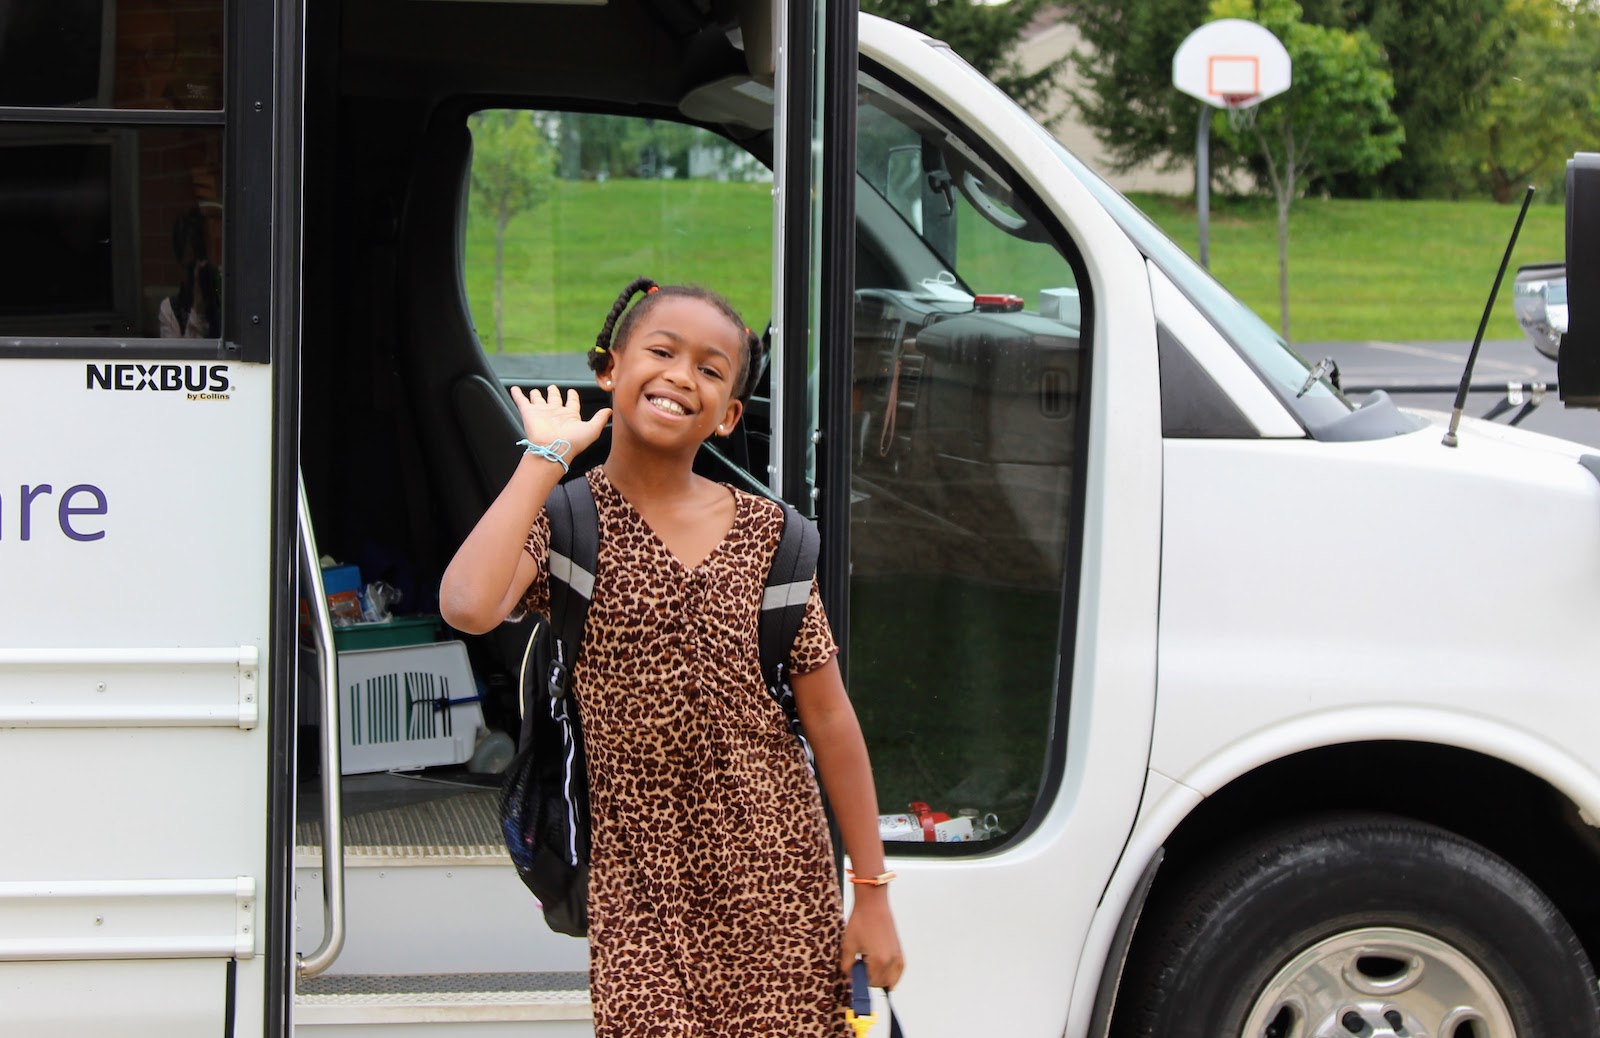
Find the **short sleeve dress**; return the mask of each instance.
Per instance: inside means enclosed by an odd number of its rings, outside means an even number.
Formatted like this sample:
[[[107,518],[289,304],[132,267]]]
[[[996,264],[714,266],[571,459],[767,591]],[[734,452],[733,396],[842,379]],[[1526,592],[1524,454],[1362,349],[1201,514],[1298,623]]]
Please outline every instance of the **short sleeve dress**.
[[[587,754],[592,825],[590,892],[590,983],[597,1038],[782,1035],[850,1038],[843,1010],[848,993],[837,965],[843,926],[840,889],[819,794],[802,750],[759,675],[758,620],[764,582],[783,527],[782,512],[774,503],[729,487],[737,506],[731,532],[698,567],[685,567],[597,467],[587,475],[598,510],[600,539],[595,589],[573,678]],[[814,585],[789,663],[796,674],[822,667],[838,652]],[[548,519],[541,513],[526,548],[542,564],[523,602],[535,612],[548,612],[548,587],[542,565],[547,553]]]

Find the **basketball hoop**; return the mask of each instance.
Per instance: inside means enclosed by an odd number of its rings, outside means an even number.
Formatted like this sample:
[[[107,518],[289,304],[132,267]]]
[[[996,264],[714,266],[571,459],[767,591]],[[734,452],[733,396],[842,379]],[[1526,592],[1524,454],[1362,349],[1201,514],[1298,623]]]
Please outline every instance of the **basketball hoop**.
[[[1219,19],[1198,27],[1181,43],[1172,60],[1172,83],[1177,89],[1205,103],[1198,120],[1196,150],[1196,203],[1199,226],[1199,256],[1202,266],[1209,266],[1210,133],[1216,107],[1224,109],[1234,133],[1242,134],[1254,128],[1258,104],[1285,92],[1291,86],[1292,62],[1282,42],[1262,25],[1242,19]]]
[[[1245,111],[1286,91],[1291,86],[1291,60],[1285,47],[1271,32],[1256,23],[1239,19],[1222,19],[1202,25],[1185,39],[1174,55],[1172,82],[1177,89],[1210,105],[1234,111]]]
[[[1239,133],[1253,129],[1261,97],[1260,93],[1224,93],[1220,95],[1231,128]]]

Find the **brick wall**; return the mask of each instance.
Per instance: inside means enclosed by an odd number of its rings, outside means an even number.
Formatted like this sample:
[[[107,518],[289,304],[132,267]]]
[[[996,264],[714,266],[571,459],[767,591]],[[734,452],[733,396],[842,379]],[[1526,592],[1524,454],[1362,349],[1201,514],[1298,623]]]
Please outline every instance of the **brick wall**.
[[[163,109],[219,109],[222,103],[223,10],[221,0],[119,0],[116,9],[116,68],[113,87],[113,107]]]

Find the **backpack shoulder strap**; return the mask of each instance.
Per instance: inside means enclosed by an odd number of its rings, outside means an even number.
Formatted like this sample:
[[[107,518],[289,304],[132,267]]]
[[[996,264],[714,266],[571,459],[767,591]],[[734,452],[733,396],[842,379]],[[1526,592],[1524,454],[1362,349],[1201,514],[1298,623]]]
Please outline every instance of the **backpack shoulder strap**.
[[[786,502],[778,501],[784,513],[784,529],[766,580],[759,624],[759,641],[762,672],[770,687],[778,684],[779,669],[786,665],[795,639],[802,624],[820,550],[820,538],[816,525],[802,516]]]
[[[548,561],[552,633],[562,647],[558,659],[562,671],[568,670],[579,653],[588,608],[593,594],[598,558],[598,516],[591,489],[586,478],[582,477],[557,485],[546,504],[550,525],[550,543]]]

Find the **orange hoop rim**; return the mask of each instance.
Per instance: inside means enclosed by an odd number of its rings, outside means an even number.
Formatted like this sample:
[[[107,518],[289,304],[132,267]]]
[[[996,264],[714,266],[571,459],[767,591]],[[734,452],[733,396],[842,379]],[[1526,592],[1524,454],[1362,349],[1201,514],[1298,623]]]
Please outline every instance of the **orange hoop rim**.
[[[1223,93],[1219,95],[1224,107],[1231,109],[1241,109],[1247,107],[1260,97],[1259,93],[1252,92],[1250,93]]]

